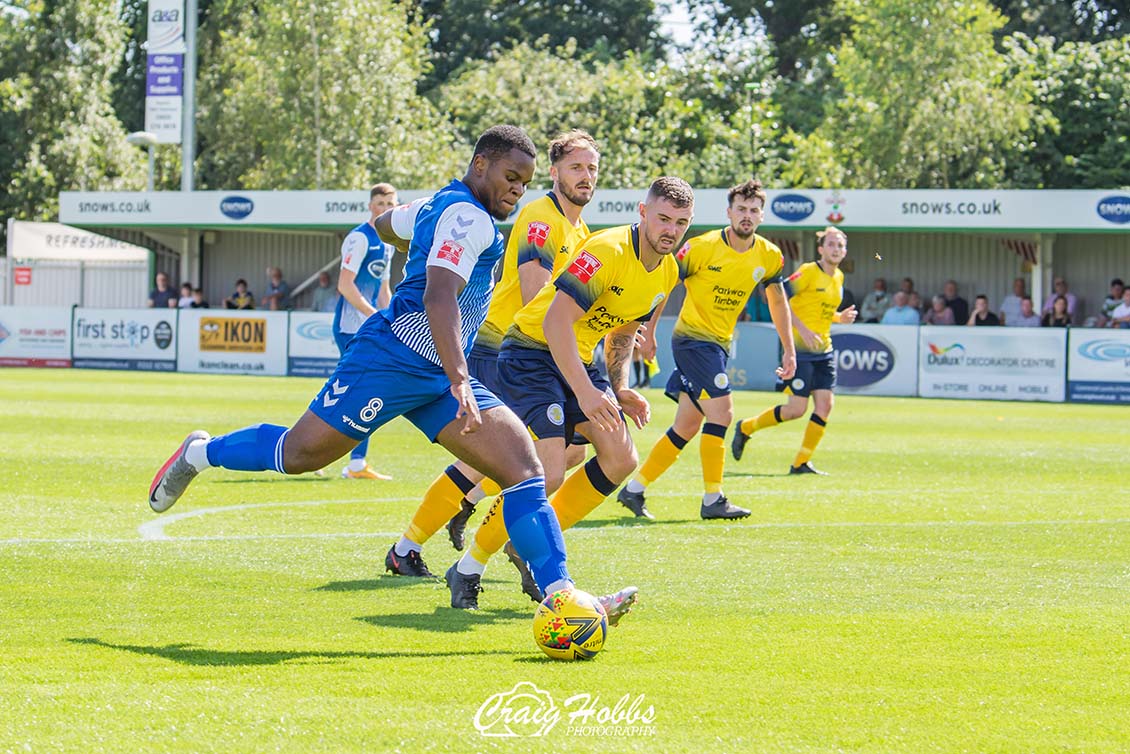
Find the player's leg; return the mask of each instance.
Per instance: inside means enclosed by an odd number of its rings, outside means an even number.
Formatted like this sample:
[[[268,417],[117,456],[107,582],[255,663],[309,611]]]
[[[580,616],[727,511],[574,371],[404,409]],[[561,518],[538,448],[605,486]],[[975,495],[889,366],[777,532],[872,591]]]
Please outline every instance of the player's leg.
[[[651,519],[655,518],[646,507],[645,494],[646,488],[675,463],[684,447],[700,430],[704,416],[686,392],[680,392],[677,397],[678,406],[672,426],[659,438],[634,476],[619,492],[617,498],[619,502],[634,513],[636,517]]]
[[[725,434],[733,420],[733,406],[732,395],[727,393],[718,397],[704,399],[699,402],[705,417],[705,422],[700,440],[700,458],[703,472],[704,492],[700,509],[700,516],[704,519],[737,519],[749,516],[750,510],[732,504],[722,490],[722,483],[725,459]]]
[[[349,463],[342,469],[341,477],[347,479],[391,480],[392,476],[378,471],[368,464],[367,459],[369,441],[367,437],[351,451]]]
[[[826,473],[815,469],[809,462],[824,434],[828,418],[831,412],[834,400],[834,395],[832,389],[819,389],[813,391],[813,411],[807,424],[800,448],[790,468],[790,474],[809,474],[826,475]]]
[[[800,417],[807,407],[808,397],[813,389],[812,381],[814,362],[800,361],[797,365],[796,373],[790,381],[784,384],[778,383],[778,388],[789,397],[787,402],[766,410],[759,415],[742,420],[736,424],[731,445],[732,454],[735,460],[741,460],[747,442],[754,433]]]
[[[465,546],[465,529],[479,502],[488,497],[495,498],[501,492],[501,488],[492,480],[484,478],[461,497],[459,509],[446,525],[450,542],[457,551],[462,551]]]
[[[601,430],[591,422],[585,422],[577,426],[591,441],[596,452],[585,464],[571,473],[550,500],[562,529],[568,529],[589,514],[634,471],[638,463],[638,457],[625,420],[617,429]]]
[[[175,503],[198,473],[212,466],[244,471],[274,471],[285,474],[298,474],[319,469],[344,455],[357,443],[357,439],[336,430],[308,409],[294,426],[289,428],[280,425],[256,424],[212,439],[203,431],[194,431],[160,469],[151,484],[149,502],[154,511],[163,512]]]

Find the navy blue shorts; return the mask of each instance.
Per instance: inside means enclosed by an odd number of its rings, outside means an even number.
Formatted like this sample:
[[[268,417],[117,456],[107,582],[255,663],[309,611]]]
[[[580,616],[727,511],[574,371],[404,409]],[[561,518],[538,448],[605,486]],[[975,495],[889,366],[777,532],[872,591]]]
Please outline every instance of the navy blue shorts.
[[[312,412],[336,430],[356,440],[366,439],[379,427],[399,416],[407,418],[433,442],[441,430],[457,417],[458,403],[450,391],[450,383],[443,370],[404,346],[389,330],[386,322],[382,321],[377,327],[361,331],[353,337],[334,371],[309,407]],[[502,405],[501,401],[473,377],[471,384],[480,411]]]
[[[335,329],[333,332],[333,336],[341,356],[344,356],[349,343],[356,333],[345,333]]]
[[[498,375],[498,352],[489,348],[476,346],[472,350],[467,359],[469,374],[497,396],[502,397],[501,384]]]
[[[548,351],[511,345],[504,342],[498,361],[498,373],[501,383],[503,401],[522,421],[535,439],[569,438],[569,444],[576,444],[580,436],[575,433],[575,426],[588,421],[580,407],[573,392]],[[594,365],[588,365],[586,370],[594,387],[612,394],[609,383]]]
[[[676,366],[666,384],[665,394],[678,403],[680,394],[685,393],[690,397],[695,406],[701,408],[698,401],[709,398],[718,398],[731,394],[731,387],[727,372],[728,352],[716,343],[681,337],[672,339],[672,350]]]
[[[792,380],[785,382],[778,381],[777,385],[778,389],[802,397],[807,397],[815,390],[834,390],[836,383],[836,369],[834,356],[830,353],[827,359],[800,361],[798,359],[796,372]]]

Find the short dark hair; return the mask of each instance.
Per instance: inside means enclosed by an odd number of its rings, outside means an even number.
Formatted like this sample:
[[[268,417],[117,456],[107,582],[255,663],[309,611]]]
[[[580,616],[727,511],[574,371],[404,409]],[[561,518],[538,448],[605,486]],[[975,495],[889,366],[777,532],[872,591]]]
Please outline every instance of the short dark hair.
[[[476,142],[473,156],[482,155],[492,162],[508,154],[511,150],[516,149],[536,159],[536,148],[527,133],[521,127],[505,124],[493,126],[482,133]]]
[[[988,295],[982,294],[978,294],[975,296],[975,300],[982,299],[983,299],[987,302],[988,301],[987,296]]]
[[[1032,298],[1030,296],[1024,295],[1026,296],[1021,297],[1021,301],[1027,301],[1031,302]]]
[[[382,182],[383,183],[378,183],[371,187],[370,192],[370,200],[377,196],[382,196],[395,195],[397,192],[396,188],[390,183]]]
[[[580,148],[589,148],[596,152],[599,157],[600,151],[593,137],[587,132],[581,129],[572,129],[557,136],[550,142],[548,153],[550,164],[556,164],[575,149]]]
[[[193,289],[193,294],[198,293],[203,294],[203,289],[199,287],[197,287]]]
[[[240,278],[239,280],[238,278],[235,284],[237,287],[241,284],[245,286],[245,287],[248,285],[245,279]]]
[[[694,207],[694,194],[690,185],[683,179],[671,176],[665,176],[657,179],[650,186],[646,199],[648,203],[656,199],[662,198],[667,200],[676,208]]]
[[[729,191],[727,197],[728,205],[732,207],[735,197],[740,196],[748,200],[760,199],[764,208],[767,200],[767,195],[758,179],[750,179],[742,183],[732,187]]]
[[[1110,286],[1116,285],[1125,287],[1123,282],[1121,278],[1115,278],[1110,281]]]

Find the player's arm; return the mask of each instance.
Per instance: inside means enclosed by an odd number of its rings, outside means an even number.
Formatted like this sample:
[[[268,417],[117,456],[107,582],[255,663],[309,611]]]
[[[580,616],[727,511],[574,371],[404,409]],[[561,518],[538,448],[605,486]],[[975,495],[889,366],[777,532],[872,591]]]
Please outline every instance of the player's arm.
[[[543,324],[543,331],[554,361],[576,396],[582,412],[602,431],[610,431],[619,427],[621,422],[620,407],[604,392],[594,386],[579,355],[579,349],[574,329],[575,323],[585,316],[586,312],[570,295],[559,290],[554,297],[547,311]]]
[[[853,305],[843,310],[834,313],[832,319],[833,323],[852,324],[856,319],[858,314],[855,306]]]
[[[631,418],[638,428],[642,429],[650,420],[650,407],[646,399],[636,391],[629,388],[629,366],[632,362],[639,330],[644,329],[636,322],[632,322],[610,331],[606,336],[604,342],[606,366],[610,384],[624,413]]]
[[[781,342],[783,351],[781,362],[781,367],[776,370],[778,377],[783,380],[789,380],[794,376],[796,368],[796,353],[794,341],[792,334],[793,321],[783,285],[779,283],[770,283],[765,286],[766,299],[774,326]]]
[[[398,252],[407,253],[414,233],[415,220],[421,208],[430,201],[431,197],[423,197],[412,202],[395,207],[386,211],[376,218],[373,225],[382,241],[390,245]]]
[[[513,232],[524,234],[525,241],[521,241],[522,235],[518,236],[519,243],[516,258],[521,296],[523,305],[527,304],[552,278],[556,250],[560,244],[559,231],[543,221],[534,220],[524,223],[516,224]]]
[[[459,409],[455,418],[466,417],[461,433],[466,434],[476,431],[482,423],[476,400],[471,389],[469,371],[463,351],[461,337],[461,314],[457,300],[466,282],[457,272],[440,267],[428,266],[423,301],[430,331],[444,371],[451,384],[451,393],[459,402]]]
[[[337,286],[337,289],[347,303],[367,318],[377,311],[361,292],[356,284],[357,273],[364,261],[368,248],[368,241],[364,235],[359,232],[352,232],[344,239],[341,250],[342,259]]]
[[[518,271],[520,290],[523,306],[529,303],[533,298],[551,279],[551,270],[546,268],[537,260],[529,260],[519,265]]]
[[[393,257],[396,247],[391,244],[386,244],[386,251],[384,259],[384,267],[381,280],[378,291],[376,308],[382,310],[388,307],[391,299],[391,285],[390,281],[392,272],[392,263]]]
[[[656,358],[657,348],[656,334],[659,321],[667,302],[666,296],[656,307],[651,316],[638,330],[634,338],[634,345],[640,349],[641,354],[646,361],[651,361]]]

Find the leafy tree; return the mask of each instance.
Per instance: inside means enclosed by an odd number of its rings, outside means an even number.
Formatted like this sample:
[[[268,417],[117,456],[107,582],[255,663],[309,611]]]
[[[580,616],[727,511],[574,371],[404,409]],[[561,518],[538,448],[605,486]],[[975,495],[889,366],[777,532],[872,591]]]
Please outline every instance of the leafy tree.
[[[364,186],[379,179],[412,186],[435,186],[458,168],[458,159],[452,150],[453,135],[433,105],[414,93],[426,55],[424,31],[408,23],[405,8],[388,0],[296,0],[290,4],[229,2],[216,10],[226,21],[213,39],[197,90],[200,141],[198,173],[200,186],[287,189],[340,188]]]
[[[0,214],[41,221],[57,217],[59,190],[120,190],[144,186],[143,155],[125,142],[126,132],[112,110],[111,93],[125,38],[125,28],[115,12],[114,0],[29,0],[20,4],[6,3],[0,9],[0,149],[0,179],[9,189],[0,194]]]
[[[1130,29],[1130,2],[1121,0],[994,0],[994,4],[1009,21],[1000,31],[1001,36],[1019,32],[1031,37],[1046,36],[1053,37],[1056,43],[1090,41],[1120,38]]]
[[[522,43],[531,44],[543,36],[552,48],[562,47],[571,39],[576,41],[576,49],[599,60],[612,61],[633,52],[647,57],[662,55],[666,42],[660,35],[654,0],[573,0],[569,2],[552,2],[548,0],[415,0],[417,17],[429,23],[432,72],[423,84],[423,89],[431,89],[449,79],[454,71],[466,63],[486,60],[492,54],[504,52]]]
[[[999,185],[1008,170],[1001,146],[1015,143],[1030,122],[1032,87],[1027,72],[1018,72],[1010,79],[1007,59],[995,49],[993,34],[1005,20],[983,0],[838,0],[838,8],[850,22],[850,35],[836,52],[835,76],[844,96],[827,104],[824,120],[811,135],[790,134],[788,138],[797,148],[787,173],[796,185],[887,188],[908,187],[968,188]]]

